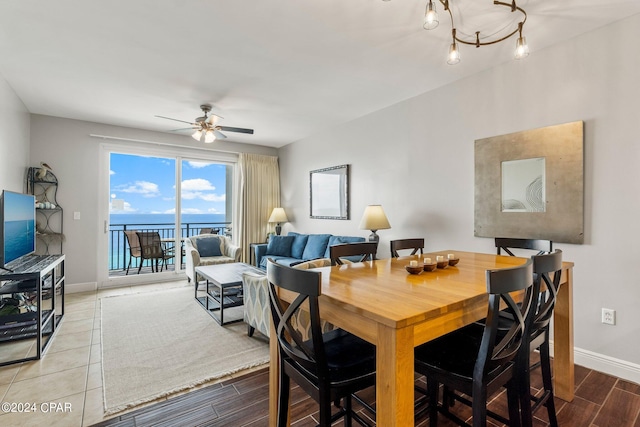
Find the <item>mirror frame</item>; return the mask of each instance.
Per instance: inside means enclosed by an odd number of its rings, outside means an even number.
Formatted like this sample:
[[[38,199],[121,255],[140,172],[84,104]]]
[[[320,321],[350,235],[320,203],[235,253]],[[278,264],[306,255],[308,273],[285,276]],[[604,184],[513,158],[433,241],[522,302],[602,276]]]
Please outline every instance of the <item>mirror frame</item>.
[[[310,199],[310,218],[319,219],[328,219],[349,220],[349,165],[340,165],[332,167],[314,170],[310,171],[309,179]],[[322,211],[333,209],[332,204],[327,204],[325,199],[327,195],[335,201],[337,199],[339,205],[335,214],[322,214]],[[338,180],[334,182],[327,182],[326,179],[321,183],[317,182],[325,178],[336,175],[340,176]],[[314,179],[316,185],[323,184],[323,192],[321,195],[317,190],[314,194]]]
[[[506,237],[550,240],[554,242],[580,244],[584,243],[584,220],[583,216],[584,202],[584,178],[583,174],[584,160],[584,123],[580,121],[475,140],[475,214],[474,235],[478,237]],[[502,185],[501,166],[503,161],[538,158],[545,157],[545,212],[502,212]]]

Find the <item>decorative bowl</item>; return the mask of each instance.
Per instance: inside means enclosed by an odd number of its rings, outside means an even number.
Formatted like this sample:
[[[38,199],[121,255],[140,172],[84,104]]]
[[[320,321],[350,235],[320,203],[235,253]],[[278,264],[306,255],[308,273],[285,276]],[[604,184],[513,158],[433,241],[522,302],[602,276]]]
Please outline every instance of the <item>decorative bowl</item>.
[[[449,261],[448,260],[444,260],[442,261],[438,261],[437,264],[437,268],[443,269],[447,267],[449,265]]]
[[[454,266],[458,263],[460,259],[458,258],[454,258],[456,259],[449,259],[448,261],[448,265],[450,266]]]
[[[429,264],[424,264],[423,269],[425,271],[433,271],[436,269],[437,265],[436,263],[433,263]]]
[[[406,264],[405,269],[411,274],[421,274],[423,270],[423,269],[422,265],[415,266],[407,265]]]

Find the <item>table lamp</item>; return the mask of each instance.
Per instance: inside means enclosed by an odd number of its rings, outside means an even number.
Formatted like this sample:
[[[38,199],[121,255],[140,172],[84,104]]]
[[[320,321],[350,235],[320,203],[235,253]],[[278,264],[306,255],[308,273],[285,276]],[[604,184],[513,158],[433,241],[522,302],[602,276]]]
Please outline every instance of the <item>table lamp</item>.
[[[282,207],[277,207],[273,209],[268,221],[270,223],[276,223],[275,231],[276,235],[280,235],[281,231],[281,223],[288,222],[288,219],[284,210]]]
[[[385,229],[389,229],[391,228],[388,220],[381,205],[368,205],[365,209],[359,228],[364,229],[371,230],[372,233],[367,240],[374,242],[379,242],[379,237],[376,233],[377,230]]]

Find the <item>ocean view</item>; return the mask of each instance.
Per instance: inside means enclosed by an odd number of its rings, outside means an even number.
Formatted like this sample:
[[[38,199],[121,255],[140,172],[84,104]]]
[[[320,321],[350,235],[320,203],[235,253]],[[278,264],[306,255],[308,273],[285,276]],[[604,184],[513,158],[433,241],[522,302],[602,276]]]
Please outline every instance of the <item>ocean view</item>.
[[[159,231],[161,238],[174,238],[175,214],[110,214],[109,251],[109,270],[124,269],[129,259],[129,247],[123,230],[155,230]],[[203,228],[220,228],[225,227],[226,218],[224,214],[182,214],[181,228],[183,237],[195,235]],[[138,265],[134,259],[134,265]]]

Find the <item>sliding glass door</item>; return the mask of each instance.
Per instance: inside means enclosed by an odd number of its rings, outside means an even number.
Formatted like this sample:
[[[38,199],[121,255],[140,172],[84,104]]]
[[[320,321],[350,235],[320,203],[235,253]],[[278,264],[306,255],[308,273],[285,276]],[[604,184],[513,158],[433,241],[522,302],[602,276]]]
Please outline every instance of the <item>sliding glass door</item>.
[[[184,238],[203,233],[214,233],[232,236],[233,230],[232,217],[233,207],[234,163],[215,160],[174,156],[128,153],[108,151],[109,171],[109,212],[105,230],[108,242],[107,269],[109,279],[134,283],[143,275],[169,275],[181,272],[184,268]]]

